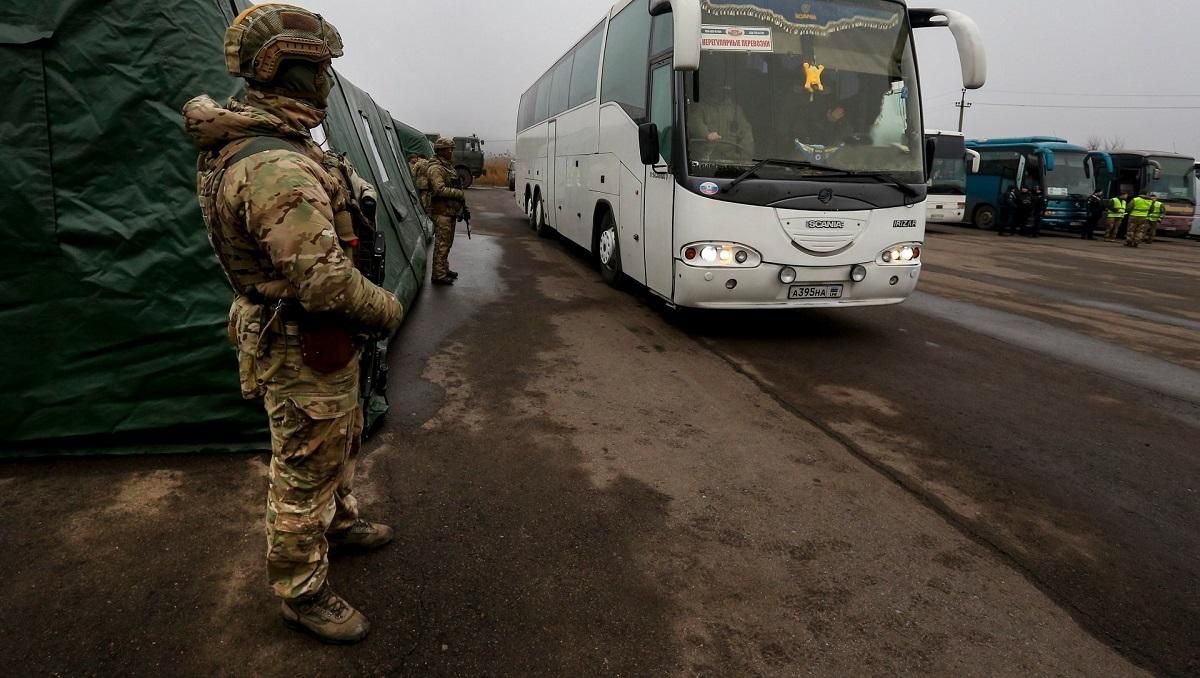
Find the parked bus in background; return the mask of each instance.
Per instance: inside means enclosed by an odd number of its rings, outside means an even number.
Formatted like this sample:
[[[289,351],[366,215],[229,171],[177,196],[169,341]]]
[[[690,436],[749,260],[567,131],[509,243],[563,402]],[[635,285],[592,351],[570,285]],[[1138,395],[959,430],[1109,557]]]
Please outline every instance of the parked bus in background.
[[[949,27],[957,40],[966,88],[983,85],[987,68],[977,27],[968,17],[951,11],[908,9],[902,0],[619,0],[610,13],[523,94],[519,108],[516,147],[517,201],[539,233],[555,232],[591,252],[608,282],[634,281],[674,307],[739,308],[876,305],[902,302],[913,292],[920,275],[928,175],[912,29]]]
[[[979,168],[979,153],[965,148],[965,136],[960,132],[926,130],[926,140],[935,139],[933,161],[930,176],[927,203],[927,218],[929,222],[942,223],[961,223],[965,220],[967,177],[968,173],[976,173]]]
[[[1165,206],[1164,217],[1158,229],[1159,235],[1187,235],[1191,229],[1196,212],[1197,195],[1196,178],[1196,160],[1191,157],[1171,153],[1129,150],[1119,150],[1111,152],[1115,168],[1108,191],[1114,195],[1126,191],[1133,195],[1155,193]]]
[[[1190,234],[1191,237],[1200,239],[1200,209],[1198,209],[1195,218],[1194,216],[1193,225]],[[1200,195],[1200,164],[1196,164],[1195,169],[1194,187],[1197,191],[1197,195]]]
[[[987,230],[996,226],[998,218],[1010,218],[1003,207],[1004,197],[1010,187],[1041,188],[1047,202],[1041,220],[1042,227],[1078,231],[1087,223],[1087,199],[1099,188],[1104,188],[1104,176],[1112,171],[1112,159],[1104,152],[1092,152],[1056,136],[969,140],[966,148],[980,153],[980,170],[967,178],[967,209],[969,217],[977,227]]]

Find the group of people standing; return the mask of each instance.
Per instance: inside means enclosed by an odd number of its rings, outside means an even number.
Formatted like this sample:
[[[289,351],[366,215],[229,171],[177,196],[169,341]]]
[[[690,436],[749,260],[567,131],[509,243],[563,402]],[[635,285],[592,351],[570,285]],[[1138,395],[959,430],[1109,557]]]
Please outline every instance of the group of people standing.
[[[1106,242],[1116,242],[1123,226],[1126,230],[1125,246],[1135,248],[1143,244],[1152,244],[1156,240],[1158,228],[1165,213],[1165,206],[1154,193],[1140,195],[1131,199],[1128,191],[1110,199],[1107,210],[1107,226],[1104,238]],[[1090,223],[1086,230],[1090,232],[1094,226]]]
[[[1044,194],[1039,186],[1031,190],[1027,185],[1018,190],[1014,184],[1007,192],[1004,199],[1005,212],[999,223],[998,234],[1003,237],[1015,234],[1027,235],[1034,238],[1039,237],[1042,225],[1042,217],[1047,204]]]
[[[1097,190],[1089,197],[1087,205],[1088,217],[1082,231],[1082,239],[1091,240],[1106,218],[1105,242],[1116,242],[1122,230],[1126,230],[1125,245],[1135,248],[1142,244],[1152,244],[1157,236],[1157,231],[1165,213],[1165,207],[1154,192],[1131,198],[1129,193],[1125,192],[1106,201],[1102,190]],[[998,233],[1001,237],[1018,233],[1037,238],[1040,234],[1043,216],[1048,202],[1040,188],[1023,187],[1019,190],[1013,185],[1006,194],[1004,199],[1005,213],[999,224]]]

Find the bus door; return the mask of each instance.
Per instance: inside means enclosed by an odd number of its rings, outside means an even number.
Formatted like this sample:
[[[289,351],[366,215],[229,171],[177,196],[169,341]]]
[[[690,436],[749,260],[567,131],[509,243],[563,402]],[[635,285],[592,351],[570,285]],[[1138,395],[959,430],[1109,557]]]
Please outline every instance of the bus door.
[[[557,230],[558,226],[558,217],[559,211],[557,207],[559,198],[557,187],[558,179],[557,175],[556,130],[556,120],[550,120],[547,125],[548,134],[547,145],[545,190],[544,210],[546,223]]]
[[[674,198],[677,185],[671,172],[674,134],[674,105],[673,86],[676,75],[669,54],[667,59],[651,64],[649,122],[658,125],[660,142],[661,160],[659,164],[645,166],[644,217],[646,284],[653,291],[669,299],[673,296],[675,248],[673,229]]]

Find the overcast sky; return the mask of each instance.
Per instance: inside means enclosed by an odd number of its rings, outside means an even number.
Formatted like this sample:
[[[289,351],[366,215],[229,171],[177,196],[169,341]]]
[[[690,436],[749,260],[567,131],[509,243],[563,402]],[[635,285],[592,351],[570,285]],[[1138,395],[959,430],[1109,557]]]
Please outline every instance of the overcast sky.
[[[1084,144],[1090,136],[1122,137],[1128,145],[1200,155],[1200,0],[939,0],[909,4],[957,9],[974,17],[983,31],[991,68],[987,87],[968,96],[976,105],[967,112],[966,131],[970,137],[1053,134]],[[339,28],[346,42],[346,56],[336,64],[340,71],[371,94],[397,118],[423,130],[453,136],[475,133],[494,142],[487,150],[503,150],[512,140],[519,94],[603,17],[614,0],[293,0],[324,15]],[[917,48],[922,73],[927,126],[944,129],[956,129],[961,76],[950,31],[929,29],[918,32]],[[1128,110],[1143,105],[1157,110]]]

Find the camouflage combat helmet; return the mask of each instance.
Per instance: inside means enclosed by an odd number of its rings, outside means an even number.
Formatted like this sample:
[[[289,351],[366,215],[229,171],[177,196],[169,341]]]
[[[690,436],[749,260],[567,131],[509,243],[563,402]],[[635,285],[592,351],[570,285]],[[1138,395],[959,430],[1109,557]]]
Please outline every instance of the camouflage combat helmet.
[[[260,4],[252,7],[241,13],[226,32],[225,43],[226,65],[232,75],[259,82],[271,82],[277,74],[281,63],[286,59],[295,59],[312,62],[323,62],[343,55],[343,42],[336,28],[320,16],[305,9],[285,4]]]
[[[435,151],[448,150],[452,150],[455,148],[455,144],[453,140],[444,137],[438,139],[434,144]]]

